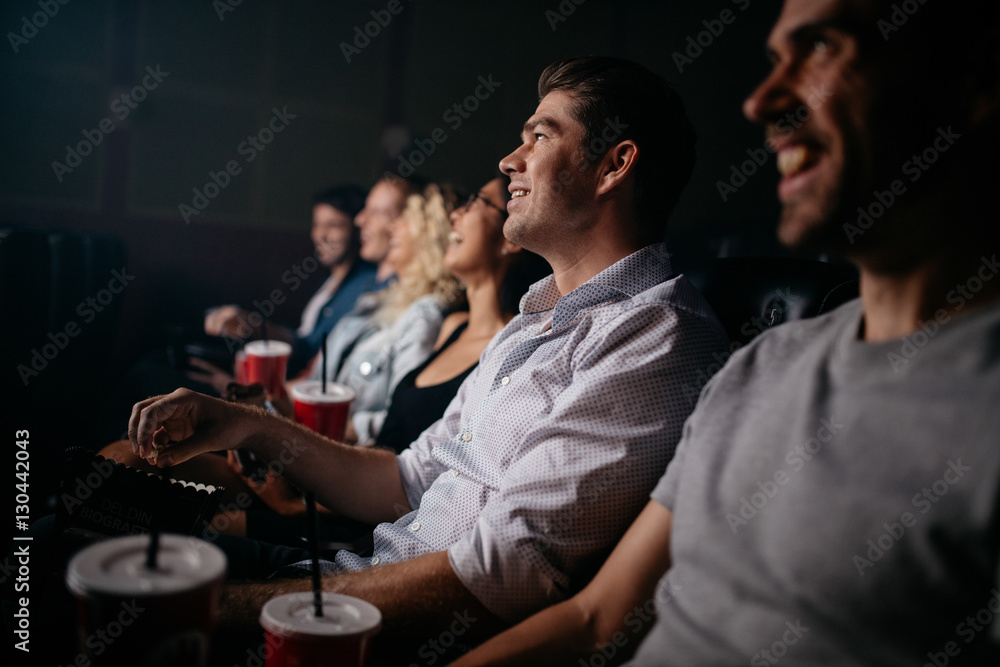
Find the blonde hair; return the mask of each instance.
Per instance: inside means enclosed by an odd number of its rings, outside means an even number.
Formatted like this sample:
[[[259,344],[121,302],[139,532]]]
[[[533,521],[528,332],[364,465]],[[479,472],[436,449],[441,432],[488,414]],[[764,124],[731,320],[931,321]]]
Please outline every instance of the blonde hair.
[[[443,307],[453,306],[462,300],[463,294],[459,283],[444,266],[444,255],[447,247],[450,230],[450,213],[454,210],[456,202],[455,194],[449,187],[430,184],[421,193],[408,195],[403,215],[410,230],[413,257],[409,264],[401,271],[395,284],[384,292],[376,318],[383,323],[391,324],[417,299],[426,295],[433,295]]]

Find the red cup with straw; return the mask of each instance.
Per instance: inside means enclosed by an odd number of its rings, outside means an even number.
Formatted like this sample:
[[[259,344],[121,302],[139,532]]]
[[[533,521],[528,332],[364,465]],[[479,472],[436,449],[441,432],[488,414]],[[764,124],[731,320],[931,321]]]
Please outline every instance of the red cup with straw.
[[[324,592],[321,603],[322,615],[317,615],[312,593],[293,593],[276,597],[264,605],[260,617],[260,622],[266,633],[265,657],[267,667],[361,667],[366,664],[372,639],[381,627],[381,614],[375,606],[365,601],[349,596]]]
[[[324,666],[361,667],[366,664],[371,638],[381,629],[381,614],[376,607],[365,601],[345,595],[322,592],[319,565],[316,501],[314,493],[308,491],[305,496],[308,538],[312,563],[312,592],[287,594],[272,599],[261,609],[260,622],[266,633],[266,667],[317,667]],[[342,440],[354,392],[349,387],[326,382],[327,368],[326,339],[323,337],[321,382],[300,383],[292,388],[296,419],[308,427],[336,440]]]
[[[77,599],[79,645],[89,665],[124,665],[167,664],[195,667],[207,665],[209,639],[217,618],[218,604],[226,569],[226,557],[218,547],[197,538],[169,534],[159,535],[155,533],[101,541],[82,550],[70,561],[66,576],[67,587]]]

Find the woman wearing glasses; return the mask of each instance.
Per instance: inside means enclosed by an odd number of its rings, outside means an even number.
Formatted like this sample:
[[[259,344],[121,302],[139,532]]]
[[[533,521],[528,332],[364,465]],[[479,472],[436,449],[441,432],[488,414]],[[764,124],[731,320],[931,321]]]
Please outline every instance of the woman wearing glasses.
[[[375,444],[399,451],[405,448],[425,429],[441,417],[464,379],[474,368],[488,343],[512,318],[518,310],[520,299],[530,285],[551,272],[543,259],[506,240],[503,235],[503,226],[507,217],[506,204],[510,198],[505,177],[496,177],[472,195],[466,204],[451,213],[452,229],[444,259],[445,266],[464,286],[469,311],[453,313],[444,320],[433,355],[401,380],[393,394],[387,416]]]

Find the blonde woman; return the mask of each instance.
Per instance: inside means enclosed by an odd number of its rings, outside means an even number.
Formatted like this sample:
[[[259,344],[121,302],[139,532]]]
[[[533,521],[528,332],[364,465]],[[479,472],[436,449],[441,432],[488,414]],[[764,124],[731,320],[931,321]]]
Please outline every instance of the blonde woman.
[[[348,440],[364,444],[374,441],[385,418],[393,391],[401,379],[425,361],[434,349],[444,317],[463,303],[463,296],[458,281],[445,267],[444,258],[450,231],[449,216],[454,208],[455,198],[450,191],[432,183],[419,194],[409,195],[404,213],[394,221],[387,260],[397,269],[398,281],[380,295],[380,305],[373,317],[370,330],[343,359],[328,358],[327,376],[354,389],[356,395],[353,405]]]

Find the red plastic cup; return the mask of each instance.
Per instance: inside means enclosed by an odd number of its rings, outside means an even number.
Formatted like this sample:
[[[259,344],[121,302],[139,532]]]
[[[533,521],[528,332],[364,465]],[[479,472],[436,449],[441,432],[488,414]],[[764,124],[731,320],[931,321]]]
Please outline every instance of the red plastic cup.
[[[344,439],[351,404],[356,393],[349,387],[331,382],[327,382],[327,390],[325,394],[321,391],[321,381],[304,381],[292,386],[291,393],[296,421],[334,440],[340,441]]]
[[[234,359],[234,372],[235,380],[238,384],[245,385],[252,384],[249,380],[247,364],[247,354],[242,350],[236,352]]]
[[[272,397],[285,397],[284,386],[288,360],[292,350],[290,345],[282,341],[264,340],[256,340],[245,345],[248,383],[259,383],[263,385],[268,395]]]
[[[381,613],[374,605],[354,597],[331,593],[323,593],[323,617],[315,617],[313,593],[305,592],[278,596],[265,604],[260,615],[260,623],[266,633],[265,656],[267,667],[363,667],[367,662],[372,637],[381,629]]]
[[[122,665],[167,664],[194,667],[207,665],[209,639],[217,618],[218,604],[226,569],[226,557],[219,548],[202,540],[179,535],[163,534],[160,539],[156,570],[145,568],[149,535],[140,535],[106,540],[90,546],[80,552],[70,561],[66,577],[67,586],[77,599],[79,646],[91,665]]]

